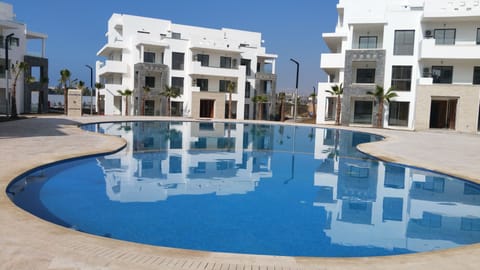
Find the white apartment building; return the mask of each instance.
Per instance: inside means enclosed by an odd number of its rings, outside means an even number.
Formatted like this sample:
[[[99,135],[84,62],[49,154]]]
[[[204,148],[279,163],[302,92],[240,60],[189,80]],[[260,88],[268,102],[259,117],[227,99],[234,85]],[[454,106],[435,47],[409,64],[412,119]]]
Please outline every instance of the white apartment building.
[[[47,35],[27,30],[27,24],[17,21],[11,4],[0,2],[0,114],[9,114],[11,106],[11,96],[12,92],[14,75],[11,66],[21,62],[26,62],[29,66],[28,70],[18,78],[16,89],[16,107],[18,113],[40,113],[48,111],[48,83],[46,79],[48,76],[48,60],[45,55],[45,46]],[[40,51],[34,52],[27,51],[27,42],[32,42],[37,39],[38,46],[31,46]],[[9,68],[7,81],[6,60],[6,42],[8,36],[8,64]],[[24,79],[25,75],[29,77],[35,77],[35,82],[27,84]]]
[[[377,105],[366,92],[373,91],[376,85],[395,89],[398,96],[389,104],[385,104],[384,117],[384,126],[390,128],[421,130],[433,128],[450,129],[465,132],[477,132],[479,128],[480,68],[480,0],[340,0],[337,6],[338,20],[335,32],[323,34],[323,38],[331,51],[321,55],[321,67],[328,76],[328,83],[319,83],[317,123],[333,123],[335,119],[336,98],[325,92],[333,85],[342,83],[344,87],[342,106],[341,121],[343,125],[371,125],[376,122]]]
[[[166,86],[179,88],[181,96],[171,99],[172,116],[181,116],[197,118],[227,118],[229,99],[228,83],[233,82],[235,86],[232,96],[232,108],[234,119],[253,119],[256,113],[256,107],[251,99],[257,95],[267,95],[269,102],[263,105],[264,116],[275,114],[275,92],[276,84],[275,65],[276,55],[266,53],[260,33],[223,28],[219,30],[176,24],[166,20],[119,14],[113,14],[108,22],[107,43],[96,55],[107,58],[104,62],[97,62],[96,71],[97,81],[104,82],[105,88],[100,91],[99,112],[108,115],[167,115],[167,98],[162,95]],[[123,97],[118,92],[127,89],[134,91],[131,96]],[[149,88],[149,92],[144,91],[145,86]]]

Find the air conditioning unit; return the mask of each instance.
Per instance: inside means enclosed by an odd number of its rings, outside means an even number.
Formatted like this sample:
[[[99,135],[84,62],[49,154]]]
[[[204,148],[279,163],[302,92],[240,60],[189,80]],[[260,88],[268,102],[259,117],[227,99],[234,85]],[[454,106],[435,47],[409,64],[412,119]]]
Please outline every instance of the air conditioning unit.
[[[430,38],[434,36],[433,35],[432,30],[426,30],[425,32],[425,36],[426,38]]]

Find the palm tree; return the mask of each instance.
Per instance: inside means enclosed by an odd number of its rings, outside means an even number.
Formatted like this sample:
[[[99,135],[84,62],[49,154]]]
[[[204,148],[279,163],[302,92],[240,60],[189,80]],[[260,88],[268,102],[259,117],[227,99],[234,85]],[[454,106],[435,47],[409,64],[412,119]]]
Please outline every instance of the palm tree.
[[[280,121],[283,122],[285,121],[285,104],[286,96],[285,92],[281,92],[279,93],[280,105]]]
[[[117,92],[122,96],[126,97],[126,102],[125,109],[126,107],[125,114],[127,117],[129,114],[129,99],[132,94],[133,94],[133,91],[129,89],[125,89],[124,91],[118,90]]]
[[[263,118],[263,103],[267,103],[268,101],[268,100],[267,96],[263,95],[257,95],[252,98],[252,101],[257,104],[257,120],[262,120]]]
[[[170,104],[171,98],[175,98],[181,96],[180,91],[180,89],[175,87],[170,87],[166,85],[165,85],[164,89],[165,88],[164,92],[161,93],[161,95],[166,97],[167,99],[167,111],[169,114],[170,117],[171,115],[171,106]]]
[[[79,81],[77,84],[77,88],[78,90],[82,90],[82,93],[85,87],[85,82],[83,81]]]
[[[150,94],[151,89],[147,86],[143,86],[145,87],[142,87],[143,92],[142,93],[142,98],[141,111],[141,115],[145,115],[145,104],[146,94],[147,96],[149,92]]]
[[[389,103],[391,99],[398,96],[391,87],[385,93],[384,87],[378,85],[377,84],[374,92],[370,91],[367,92],[368,95],[370,95],[375,98],[376,103],[378,104],[377,113],[376,118],[377,116],[377,124],[376,124],[378,128],[383,128],[383,120],[384,106],[384,102]]]
[[[339,85],[335,85],[331,86],[331,90],[325,90],[326,92],[331,94],[331,95],[336,97],[337,103],[336,108],[336,112],[335,125],[340,125],[341,109],[341,97],[343,94],[343,85],[341,84]]]
[[[101,83],[100,82],[96,82],[95,84],[96,94],[97,102],[96,109],[97,107],[97,112],[100,113],[99,107],[100,101],[100,97],[99,93],[100,89],[103,89],[104,87],[105,86]]]
[[[64,89],[64,113],[67,114],[68,104],[68,88],[67,83],[70,84],[70,81],[71,73],[68,69],[64,69],[60,71],[60,73],[61,77],[59,81],[63,85]]]
[[[18,114],[17,112],[16,101],[16,90],[17,82],[19,77],[22,72],[25,73],[28,69],[28,64],[24,62],[17,62],[15,66],[12,66],[12,71],[14,75],[13,86],[12,90],[11,103],[11,118],[17,118]],[[26,83],[30,83],[34,81],[33,77],[30,76],[25,78]]]
[[[236,86],[235,82],[231,81],[230,80],[227,86],[227,89],[229,93],[229,100],[228,117],[230,119],[232,119],[232,94],[236,87]]]

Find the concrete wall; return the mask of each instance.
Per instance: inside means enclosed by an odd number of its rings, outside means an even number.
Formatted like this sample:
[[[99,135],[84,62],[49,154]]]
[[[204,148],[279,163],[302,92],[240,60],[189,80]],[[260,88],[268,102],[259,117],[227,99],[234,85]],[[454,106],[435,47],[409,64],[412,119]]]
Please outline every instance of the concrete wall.
[[[455,130],[461,132],[477,132],[477,126],[479,111],[480,86],[456,85],[437,85],[419,85],[417,91],[417,101],[415,119],[415,130],[422,130],[429,129],[430,125],[430,114],[432,97],[437,98],[445,97],[458,99],[457,104],[456,123]]]

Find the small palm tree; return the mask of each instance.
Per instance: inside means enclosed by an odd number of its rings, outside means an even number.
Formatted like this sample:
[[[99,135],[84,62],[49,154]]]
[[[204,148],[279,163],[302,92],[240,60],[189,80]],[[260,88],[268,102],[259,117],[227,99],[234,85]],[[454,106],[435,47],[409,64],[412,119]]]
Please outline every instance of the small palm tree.
[[[181,90],[175,87],[170,87],[166,85],[165,84],[164,90],[165,88],[164,92],[161,93],[161,95],[166,97],[167,99],[167,111],[169,115],[170,117],[171,115],[171,106],[170,104],[171,98],[175,98],[181,96],[180,91]]]
[[[12,71],[14,75],[13,86],[12,90],[11,103],[11,118],[17,118],[18,114],[17,112],[16,101],[16,90],[17,82],[19,77],[22,72],[25,73],[28,69],[28,64],[24,62],[17,62],[16,65],[12,66]],[[30,76],[25,78],[25,82],[30,83],[34,81],[33,77]]]
[[[125,106],[126,110],[125,111],[125,115],[128,116],[129,114],[129,101],[130,97],[133,93],[133,91],[129,89],[125,89],[124,91],[118,90],[117,92],[122,96],[126,97],[126,101]]]
[[[227,89],[229,93],[229,100],[228,117],[230,119],[232,119],[232,94],[234,91],[236,87],[236,86],[235,82],[231,81],[230,81],[227,86]]]
[[[341,97],[343,94],[343,85],[341,84],[339,85],[335,85],[331,86],[331,90],[326,90],[326,92],[332,94],[330,95],[335,96],[337,101],[336,110],[335,125],[340,125],[341,109]]]
[[[384,106],[385,102],[389,103],[391,99],[398,96],[391,87],[385,93],[384,87],[378,85],[377,84],[374,92],[370,91],[367,92],[367,94],[375,98],[376,103],[378,104],[377,113],[376,118],[377,116],[377,122],[376,126],[379,128],[383,128],[383,122]]]
[[[67,114],[68,104],[68,88],[67,84],[70,84],[71,73],[68,69],[64,69],[60,71],[60,73],[61,77],[59,81],[63,85],[64,89],[64,113]]]
[[[281,92],[280,94],[279,92],[280,106],[280,121],[283,122],[285,121],[285,104],[286,96],[285,92]]]
[[[143,86],[145,87],[142,87],[143,92],[142,93],[142,98],[141,111],[141,115],[145,115],[145,104],[146,96],[150,93],[151,89],[147,86]]]
[[[78,89],[83,91],[85,87],[85,82],[83,81],[79,81],[77,84],[77,89]]]
[[[97,106],[97,112],[100,113],[99,107],[100,101],[100,96],[99,91],[104,88],[104,85],[102,83],[98,82],[96,82],[95,85],[96,93],[97,103],[96,108]]]
[[[263,95],[257,95],[252,98],[252,101],[257,104],[257,120],[262,120],[263,118],[263,104],[268,102],[268,100],[267,96]]]

